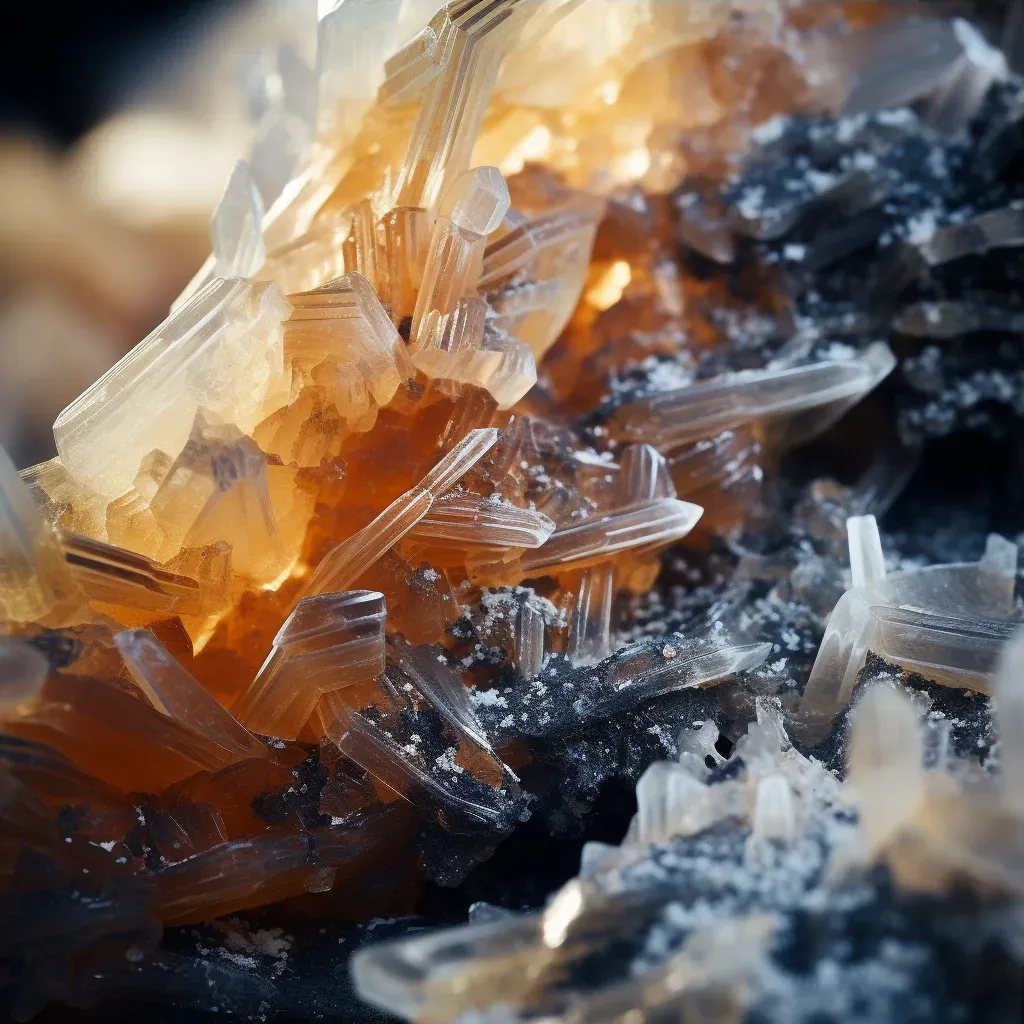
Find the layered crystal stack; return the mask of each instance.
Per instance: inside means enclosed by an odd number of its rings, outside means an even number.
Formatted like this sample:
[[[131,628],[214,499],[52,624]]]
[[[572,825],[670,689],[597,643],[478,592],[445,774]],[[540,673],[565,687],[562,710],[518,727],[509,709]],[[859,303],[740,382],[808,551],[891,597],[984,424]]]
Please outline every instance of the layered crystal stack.
[[[161,325],[62,413],[53,427],[59,458],[20,473],[0,451],[0,695],[4,838],[0,873],[12,907],[39,890],[77,893],[61,951],[73,960],[105,935],[148,949],[163,923],[197,922],[243,908],[395,875],[456,883],[531,811],[517,773],[530,762],[532,740],[758,667],[772,645],[714,628],[664,644],[626,638],[629,611],[658,578],[661,552],[685,538],[697,550],[733,537],[757,510],[761,485],[784,451],[823,433],[888,375],[896,361],[884,341],[829,352],[799,343],[737,346],[722,318],[746,316],[734,294],[677,251],[682,241],[711,259],[744,235],[774,239],[791,225],[766,224],[742,196],[719,224],[698,192],[677,192],[684,179],[720,182],[738,167],[756,125],[819,100],[871,107],[856,65],[827,74],[830,42],[881,19],[877,5],[632,0],[388,0],[342,0],[321,17],[316,74],[283,52],[274,71],[274,103],[249,164],[239,163],[213,220],[213,255]],[[989,675],[1006,625],[982,625],[984,654],[949,659],[931,640],[951,613],[945,575],[885,576],[878,545],[864,532],[850,590],[837,609],[796,724],[822,733],[847,701],[869,645],[905,664]],[[755,831],[789,834],[795,813],[783,774],[766,769],[756,786]],[[948,577],[1005,607],[1009,554],[995,542],[982,565]],[[537,718],[493,714],[516,688],[538,695],[564,669],[574,693]],[[768,273],[742,283],[752,304],[782,319],[786,301]],[[512,927],[523,944],[580,914]],[[669,834],[642,805],[636,842]],[[698,793],[691,813],[705,825],[717,817]],[[289,143],[313,138],[297,163]]]

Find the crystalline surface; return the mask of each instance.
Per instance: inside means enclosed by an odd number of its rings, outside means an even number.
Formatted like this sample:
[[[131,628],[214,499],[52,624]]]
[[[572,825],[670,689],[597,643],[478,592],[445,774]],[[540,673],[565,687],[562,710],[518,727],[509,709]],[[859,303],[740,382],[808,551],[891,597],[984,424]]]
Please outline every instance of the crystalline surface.
[[[227,754],[234,753],[236,759],[267,756],[266,747],[245,729],[177,662],[149,630],[130,630],[117,634],[114,639],[132,677],[156,709],[223,747]]]
[[[384,625],[386,610],[383,595],[370,591],[352,591],[308,597],[299,602],[275,638],[273,649],[249,688],[241,697],[233,710],[240,721],[254,731],[286,739],[296,738],[323,694],[372,678],[384,668]]]
[[[0,455],[0,905],[13,937],[0,941],[0,1011],[25,1020],[49,999],[89,1006],[111,997],[242,1016],[359,1016],[342,962],[326,973],[320,953],[458,918],[475,901],[468,929],[405,938],[356,960],[357,990],[377,1006],[426,1021],[941,1020],[947,985],[982,991],[1012,977],[996,947],[1013,944],[1004,899],[1024,894],[1020,789],[1016,572],[1021,224],[1019,79],[972,25],[874,3],[716,0],[336,0],[304,3],[287,16],[293,39],[245,62],[253,155],[237,167],[213,222],[212,255],[165,321],[57,418],[58,458],[19,473]],[[977,506],[918,524],[921,478],[969,447],[962,436],[938,454],[928,439],[972,431],[991,438],[967,484],[943,487]],[[956,882],[971,894],[955,926],[940,895]],[[247,945],[235,935],[267,907],[258,929],[282,934]],[[564,851],[583,841],[579,878],[568,880]],[[984,507],[1007,537],[976,532]],[[287,969],[266,950],[293,942]],[[972,1020],[958,994],[948,1019]]]
[[[63,603],[74,599],[76,588],[71,572],[65,563],[58,536],[37,511],[31,495],[4,450],[0,446],[0,607],[5,617],[17,621],[29,621],[43,618]]]
[[[245,430],[258,421],[273,375],[281,373],[281,321],[288,316],[288,307],[274,285],[251,285],[236,279],[214,280],[166,321],[61,413],[53,427],[58,450],[68,471],[109,498],[116,498],[131,485],[143,457],[155,447],[174,456],[185,446],[197,411],[202,409],[225,418]]]

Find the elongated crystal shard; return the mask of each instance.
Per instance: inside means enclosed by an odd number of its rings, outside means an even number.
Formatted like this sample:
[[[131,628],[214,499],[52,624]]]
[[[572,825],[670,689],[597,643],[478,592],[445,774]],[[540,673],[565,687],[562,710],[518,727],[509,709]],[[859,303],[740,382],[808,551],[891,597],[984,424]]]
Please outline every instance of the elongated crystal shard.
[[[261,223],[264,214],[263,201],[245,161],[239,161],[234,168],[223,197],[213,217],[212,226],[213,254],[215,262],[214,276],[221,278],[250,278],[256,275],[266,259],[266,250],[263,240]]]
[[[339,592],[348,588],[372,565],[418,524],[431,508],[435,497],[447,491],[480,460],[495,443],[498,433],[495,428],[480,428],[471,431],[427,473],[418,486],[400,496],[372,522],[329,552],[311,576],[303,590],[304,595]]]
[[[529,219],[489,244],[485,250],[478,285],[481,294],[485,294],[494,312],[496,324],[528,345],[539,360],[554,342],[568,321],[582,290],[603,205],[590,197],[579,197]]]
[[[802,698],[800,709],[801,719],[810,736],[823,737],[839,709],[848,701],[856,681],[857,674],[863,665],[875,626],[875,620],[868,603],[858,590],[850,590],[842,596],[831,614]]]
[[[530,600],[520,602],[516,618],[514,634],[514,657],[517,674],[523,679],[534,679],[539,675],[544,663],[545,647],[545,624],[542,612]]]
[[[377,223],[372,203],[367,199],[357,204],[350,212],[351,226],[349,233],[343,244],[344,265],[347,271],[360,274],[369,284],[374,294],[382,290],[381,244],[378,236]]]
[[[264,398],[282,370],[282,323],[290,310],[274,284],[251,284],[235,279],[213,280],[59,414],[54,426],[54,435],[63,463],[76,478],[112,500],[129,489],[145,456],[156,447],[174,458],[185,445],[200,408],[246,431],[262,418]]]
[[[392,320],[397,325],[413,314],[417,296],[423,276],[431,236],[429,215],[425,209],[410,207],[396,207],[383,216],[381,225],[384,241],[384,257],[387,269],[383,276],[387,285],[386,298]]]
[[[459,676],[445,661],[440,649],[432,646],[414,646],[399,635],[389,637],[387,653],[388,659],[404,671],[444,719],[455,729],[469,737],[483,748],[490,750],[490,744],[470,705],[469,692]]]
[[[606,516],[555,532],[544,546],[523,556],[522,565],[525,572],[532,573],[556,566],[573,564],[578,566],[595,561],[602,561],[619,552],[633,548],[638,549],[671,542],[687,535],[703,513],[702,507],[674,499],[665,499],[645,506]]]
[[[273,649],[250,686],[232,708],[239,721],[253,731],[283,739],[296,739],[323,694],[377,676],[384,668],[384,625],[386,613],[384,595],[371,591],[352,591],[307,597],[299,602],[274,639]]]
[[[786,444],[807,440],[835,422],[855,403],[885,378],[895,365],[895,359],[887,346],[879,342],[866,350],[862,356],[844,361],[824,361],[790,369],[754,371],[658,394],[625,405],[613,416],[612,429],[623,440],[647,442],[666,453],[683,444],[750,421],[791,421],[779,424]]]
[[[435,501],[430,510],[413,531],[416,537],[472,546],[507,548],[540,548],[555,531],[555,523],[542,513],[520,508],[498,498],[485,498],[478,495],[453,493]]]
[[[495,428],[474,428],[446,455],[429,471],[419,485],[423,489],[438,497],[450,490],[496,443],[499,431]]]
[[[572,610],[568,651],[569,659],[576,663],[591,663],[601,661],[611,653],[611,615],[615,592],[615,569],[611,563],[599,563],[583,571]]]
[[[480,167],[462,174],[451,184],[441,203],[439,214],[435,223],[413,317],[411,336],[413,352],[439,352],[462,348],[478,349],[483,336],[482,316],[478,335],[458,345],[445,335],[451,333],[450,318],[458,314],[460,300],[472,295],[479,278],[487,236],[502,222],[510,202],[507,186],[497,167]]]
[[[441,827],[455,831],[505,827],[518,790],[514,775],[465,726],[467,720],[445,685],[436,686],[437,679],[428,679],[429,694],[421,694],[415,678],[391,660],[384,675],[378,679],[379,694],[373,708],[358,710],[349,707],[337,691],[325,695],[317,707],[318,729],[371,776],[415,805],[434,808]],[[442,720],[429,730],[415,725],[425,713],[430,714],[431,704]],[[427,678],[426,670],[418,677]]]
[[[350,586],[386,552],[393,547],[420,522],[430,508],[433,500],[429,492],[417,488],[400,496],[367,526],[331,550],[310,577],[303,591],[304,596],[342,592]]]
[[[471,150],[479,129],[502,58],[529,17],[542,6],[535,0],[458,0],[443,7],[431,22],[428,30],[437,41],[437,52],[443,56],[440,68],[428,79],[396,192],[400,204],[434,209],[456,177],[468,168]],[[424,46],[423,63],[433,61]]]
[[[204,602],[199,583],[192,578],[169,571],[145,556],[78,535],[65,533],[61,538],[64,557],[80,587],[94,602],[126,608],[145,609],[167,615],[200,615],[204,610]]]
[[[885,577],[885,567],[878,527],[874,516],[851,517],[846,521],[853,587],[866,587],[875,584]]]
[[[267,748],[246,729],[178,663],[149,630],[139,629],[124,631],[115,635],[114,640],[132,677],[156,710],[198,733],[222,749],[227,760],[267,757]]]
[[[14,621],[26,622],[42,619],[59,607],[74,603],[81,598],[72,573],[65,561],[57,532],[39,515],[28,489],[4,450],[0,446],[0,611],[5,617]]]
[[[620,458],[619,500],[622,508],[676,497],[676,492],[670,475],[667,461],[653,446],[646,444],[633,444],[625,447]]]

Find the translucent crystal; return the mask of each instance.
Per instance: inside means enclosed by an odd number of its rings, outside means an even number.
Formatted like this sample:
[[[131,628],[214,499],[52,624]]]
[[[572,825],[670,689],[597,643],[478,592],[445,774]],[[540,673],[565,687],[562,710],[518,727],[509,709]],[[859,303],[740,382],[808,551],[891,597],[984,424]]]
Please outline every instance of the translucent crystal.
[[[478,236],[488,236],[500,226],[508,211],[511,202],[506,182],[498,168],[485,166],[466,171],[454,180],[442,200],[438,212],[438,218],[447,218],[457,228]]]
[[[522,678],[532,679],[538,676],[543,666],[545,650],[545,625],[542,612],[531,602],[527,600],[520,603],[517,614],[514,637],[514,658],[517,672]]]
[[[458,353],[460,349],[479,349],[483,335],[483,319],[481,315],[479,330],[465,340],[445,337],[453,332],[447,321],[458,314],[460,300],[471,295],[479,278],[487,235],[499,225],[507,212],[510,200],[504,180],[497,168],[483,167],[466,172],[454,181],[444,196],[433,231],[413,317],[411,340],[414,354],[436,351]]]
[[[641,507],[610,515],[579,525],[556,531],[542,548],[524,555],[521,564],[526,573],[535,573],[552,566],[569,564],[578,565],[601,560],[630,548],[644,548],[678,539],[688,534],[703,513],[702,507],[673,499],[666,499]]]
[[[317,110],[317,128],[321,137],[344,141],[354,135],[384,78],[384,63],[398,45],[398,18],[403,0],[342,0],[320,18],[318,30],[317,63],[318,87]]]
[[[772,774],[762,778],[758,783],[753,814],[752,835],[759,839],[792,840],[796,834],[796,815],[792,790],[784,775]]]
[[[857,588],[873,586],[885,577],[885,567],[878,527],[874,515],[859,517],[852,517],[847,520],[847,528],[853,587]]]
[[[398,203],[434,209],[457,176],[468,168],[471,152],[503,56],[529,18],[543,5],[534,0],[468,0],[443,7],[431,22],[428,30],[437,41],[437,52],[444,55],[444,65],[427,82],[397,189]]]
[[[990,251],[1005,248],[1018,248],[1024,245],[1024,203],[1018,202],[1004,207],[986,212],[968,221],[936,228],[916,246],[927,265],[937,267],[973,255],[982,255]]]
[[[65,533],[62,538],[64,557],[80,587],[93,601],[126,609],[143,609],[167,615],[201,615],[207,606],[199,584],[195,579],[169,571],[145,556],[78,535]]]
[[[411,678],[417,688],[451,726],[470,738],[485,749],[490,750],[490,743],[471,708],[468,690],[457,673],[447,665],[439,649],[425,646],[415,646],[396,634],[388,639],[388,659]]]
[[[200,408],[246,431],[263,416],[263,400],[282,371],[282,323],[290,309],[274,285],[251,285],[238,280],[214,280],[174,314],[64,410],[54,424],[54,437],[64,465],[75,477],[112,500],[130,488],[144,456],[156,448],[174,457],[183,449]]]
[[[627,839],[631,844],[642,845],[661,842],[674,836],[695,833],[713,822],[707,799],[707,787],[682,765],[661,761],[653,763],[644,773],[637,784],[637,815]]]
[[[910,671],[944,684],[988,690],[1001,649],[1017,627],[1012,600],[1017,555],[1016,546],[1003,538],[991,536],[982,562],[931,566],[886,575],[876,524],[871,516],[850,518],[847,525],[855,586],[844,594],[832,611],[801,701],[800,717],[808,739],[823,737],[831,721],[850,698],[869,649]]]
[[[545,354],[567,323],[582,290],[603,205],[591,197],[581,196],[527,220],[487,245],[477,285],[497,314],[496,321],[502,328],[528,345],[538,360]]]
[[[214,214],[212,224],[213,254],[215,262],[213,276],[221,278],[250,278],[256,275],[266,258],[261,226],[264,213],[263,200],[245,161],[239,161],[233,171],[220,204]]]
[[[132,677],[155,709],[201,735],[224,750],[225,758],[231,760],[267,756],[267,748],[232,717],[170,654],[149,630],[128,630],[115,635],[114,640]]]
[[[868,348],[861,356],[845,361],[825,361],[791,369],[751,371],[730,378],[694,385],[680,390],[660,393],[628,404],[617,411],[612,422],[615,435],[625,440],[649,443],[663,452],[673,450],[685,442],[754,420],[776,421],[785,444],[800,443],[823,431],[890,373],[896,361],[886,345],[879,343]]]
[[[474,429],[431,469],[418,486],[399,497],[370,524],[330,551],[311,576],[304,589],[306,595],[340,592],[357,580],[363,573],[419,523],[431,508],[435,497],[450,489],[494,444],[497,438],[497,429]]]
[[[665,458],[652,445],[642,444],[625,446],[620,457],[620,480],[619,499],[624,507],[635,504],[641,504],[676,497],[676,493]]]
[[[160,531],[160,546],[154,554],[165,561],[182,549],[201,548],[224,540],[231,545],[233,573],[266,583],[280,574],[286,563],[277,518],[271,499],[266,459],[253,440],[234,427],[209,422],[201,411],[196,417],[192,433],[154,495],[150,507]]]
[[[390,659],[386,673],[378,681],[379,694],[372,708],[358,710],[348,706],[338,691],[327,694],[317,707],[319,730],[370,775],[414,804],[436,808],[443,827],[459,831],[501,826],[514,799],[515,777],[476,737],[468,709],[449,682],[420,665],[415,677]],[[425,708],[433,707],[452,728],[417,728],[416,723]],[[422,694],[416,679],[426,679],[431,693]]]
[[[323,694],[375,677],[384,670],[384,634],[386,611],[383,594],[371,591],[352,591],[307,597],[297,604],[274,639],[273,648],[251,685],[234,706],[233,712],[246,727],[256,732],[286,739],[296,739]]]
[[[329,282],[312,291],[291,296],[295,311],[286,331],[290,356],[305,365],[322,367],[316,378],[319,383],[326,385],[337,399],[339,410],[350,423],[357,422],[374,403],[378,407],[387,405],[412,373],[403,342],[368,280],[358,273],[350,273]]]
[[[77,588],[71,571],[65,562],[59,537],[38,513],[28,489],[4,450],[0,446],[0,609],[5,617],[14,621],[26,622],[44,618],[56,608],[78,601]]]
[[[540,548],[555,531],[555,523],[542,513],[516,507],[498,497],[486,498],[476,495],[454,492],[435,501],[426,515],[414,528],[413,535],[417,537],[473,546],[508,548]]]
[[[612,648],[610,630],[612,607],[615,594],[614,584],[615,570],[611,564],[601,563],[584,570],[579,585],[572,612],[568,652],[569,658],[576,663],[591,663],[601,661],[611,653]]]

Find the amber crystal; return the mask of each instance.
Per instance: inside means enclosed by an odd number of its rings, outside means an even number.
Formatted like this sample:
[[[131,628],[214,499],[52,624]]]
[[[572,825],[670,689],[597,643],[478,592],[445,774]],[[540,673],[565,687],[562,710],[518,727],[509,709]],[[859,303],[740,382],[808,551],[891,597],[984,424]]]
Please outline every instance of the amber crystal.
[[[773,645],[708,624],[664,643],[630,631],[630,619],[659,575],[665,549],[721,552],[758,513],[762,485],[790,449],[820,436],[889,375],[896,359],[885,342],[824,348],[805,341],[783,270],[738,261],[728,287],[707,268],[783,235],[819,205],[850,209],[878,183],[853,173],[767,206],[721,191],[749,148],[786,112],[877,108],[866,60],[828,65],[835,41],[884,18],[878,4],[663,0],[340,0],[321,17],[313,139],[278,196],[265,194],[267,150],[235,169],[213,221],[213,254],[165,321],[59,415],[53,429],[59,458],[19,473],[0,450],[0,708],[5,736],[27,754],[0,763],[0,785],[33,794],[42,825],[18,824],[63,883],[83,835],[97,879],[135,893],[129,921],[193,922],[284,899],[317,902],[334,885],[359,889],[392,856],[402,877],[457,882],[531,811],[518,775],[542,742],[680,691],[697,691],[763,665]],[[1011,593],[1017,554],[995,537],[981,562],[887,571],[874,518],[849,519],[850,584],[836,605],[790,729],[818,742],[849,703],[869,649],[909,672],[995,694],[1008,735],[1022,732],[1020,700],[1000,650],[1016,625]],[[918,722],[897,697],[875,692],[859,705],[849,754],[869,848],[908,873],[910,839],[927,844],[942,873],[974,863],[987,880],[1012,874],[978,848],[972,829],[1004,825],[1018,796],[988,794],[983,810],[921,778],[919,751],[896,742]],[[615,864],[653,843],[738,816],[765,842],[791,837],[824,768],[793,753],[774,709],[757,702],[743,777],[705,786],[717,736],[698,732],[678,764],[651,767],[640,782],[639,813]],[[565,889],[543,915],[468,933],[474,945],[450,956],[465,982],[457,1011],[508,1000],[555,1020],[544,986],[574,963],[555,936],[601,921],[602,896]],[[360,985],[391,1010],[452,1020],[426,966],[384,996],[364,958]],[[549,678],[574,692],[545,715],[486,717],[514,686],[545,696]],[[709,956],[733,952],[725,937],[705,936],[679,955],[680,978]],[[736,958],[746,964],[767,934],[761,919],[735,926]],[[1,888],[25,886],[26,865],[3,851]],[[78,817],[68,851],[50,819],[66,806]],[[423,852],[438,835],[456,852],[442,869]],[[789,324],[788,335],[760,345],[762,321]],[[674,979],[666,974],[644,998],[669,1001]],[[741,572],[765,580],[771,569],[745,554]],[[945,808],[965,829],[946,849]],[[941,74],[899,84],[913,98]],[[1001,220],[972,235],[999,246]],[[957,76],[968,76],[966,43],[954,54]],[[885,792],[895,774],[909,779],[898,798]],[[401,946],[387,969],[422,953]]]

